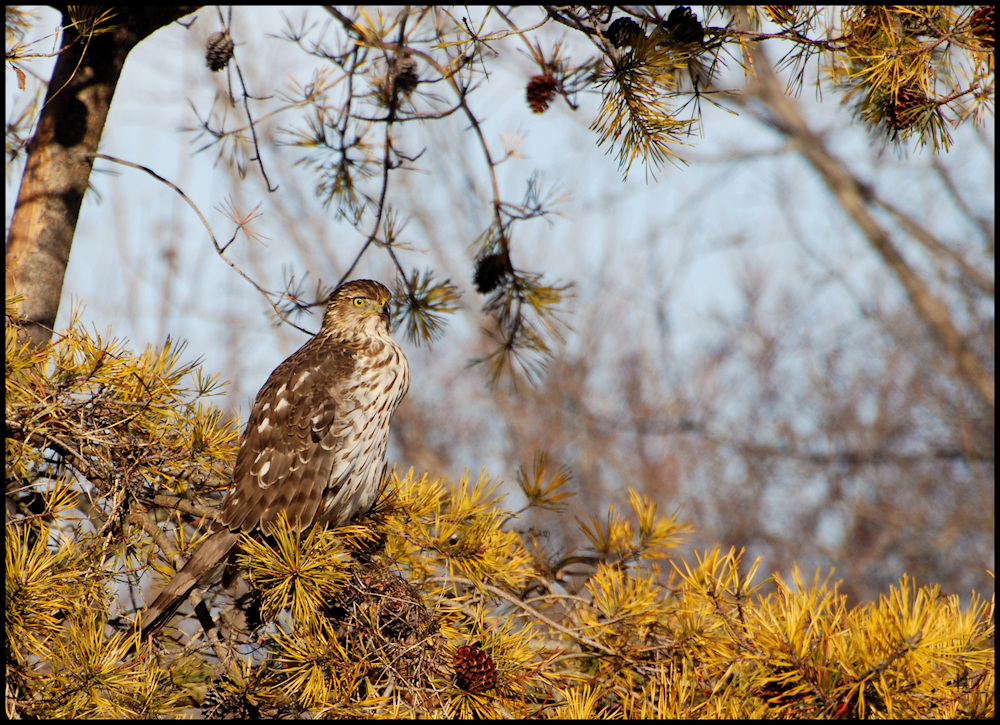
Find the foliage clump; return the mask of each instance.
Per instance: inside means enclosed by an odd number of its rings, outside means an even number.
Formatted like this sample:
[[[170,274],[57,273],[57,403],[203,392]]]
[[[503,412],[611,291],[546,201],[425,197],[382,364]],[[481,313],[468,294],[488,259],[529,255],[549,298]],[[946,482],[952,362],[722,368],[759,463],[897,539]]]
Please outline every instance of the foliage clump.
[[[183,613],[153,641],[140,642],[130,629],[144,597],[160,586],[148,574],[177,566],[213,507],[204,503],[223,487],[235,448],[237,425],[200,399],[215,388],[170,345],[135,356],[122,344],[87,333],[76,321],[46,349],[34,350],[18,341],[18,321],[7,312],[7,436],[6,637],[8,715],[35,717],[159,717],[189,707],[202,716],[487,717],[994,717],[993,603],[973,594],[967,607],[935,587],[919,587],[907,576],[877,601],[851,608],[829,578],[805,585],[796,570],[790,584],[777,576],[758,582],[756,564],[746,566],[740,551],[712,549],[690,563],[670,556],[688,528],[631,490],[628,509],[580,524],[591,545],[585,552],[546,553],[535,531],[519,531],[503,506],[498,481],[484,474],[450,484],[428,474],[393,470],[374,510],[349,526],[298,533],[281,521],[267,540],[245,539],[240,562],[253,589],[240,597],[209,589],[205,596],[226,638],[191,627]],[[559,509],[571,477],[540,458],[518,480],[529,507]]]

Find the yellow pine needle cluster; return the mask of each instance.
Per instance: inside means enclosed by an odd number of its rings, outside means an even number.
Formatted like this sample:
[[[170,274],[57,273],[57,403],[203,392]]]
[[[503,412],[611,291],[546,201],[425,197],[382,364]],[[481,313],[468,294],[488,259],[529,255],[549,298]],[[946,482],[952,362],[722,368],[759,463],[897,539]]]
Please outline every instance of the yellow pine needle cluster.
[[[31,698],[46,718],[75,719],[148,717],[173,713],[185,693],[164,685],[165,672],[126,655],[135,644],[135,637],[109,631],[105,620],[109,607],[108,579],[95,569],[85,546],[66,540],[56,546],[59,539],[47,525],[33,528],[8,524],[6,535],[5,578],[5,632],[7,644],[8,708],[11,704],[12,690],[31,693]]]
[[[203,401],[219,392],[218,376],[204,378],[198,362],[180,363],[186,344],[175,345],[169,338],[161,348],[136,354],[128,350],[123,342],[85,331],[75,313],[69,329],[47,350],[33,350],[18,338],[8,297],[6,335],[6,460],[10,493],[11,475],[27,483],[39,480],[43,473],[58,478],[68,463],[105,492],[149,483],[172,491],[212,479],[221,485],[235,455],[239,429],[220,412]],[[48,449],[60,457],[56,464],[42,454]]]
[[[688,562],[675,554],[687,526],[632,489],[626,506],[578,524],[589,545],[584,551],[546,555],[505,508],[500,481],[484,473],[450,482],[423,473],[392,471],[373,511],[346,527],[297,532],[280,520],[266,539],[244,539],[241,561],[261,614],[241,625],[228,592],[208,589],[203,594],[230,645],[232,662],[219,661],[195,620],[182,613],[152,642],[138,643],[130,628],[155,562],[172,546],[196,540],[224,479],[211,472],[231,467],[235,424],[201,402],[196,365],[181,365],[173,347],[132,355],[119,343],[101,341],[74,325],[49,348],[35,352],[17,342],[16,321],[7,316],[7,482],[15,513],[8,520],[5,576],[9,714],[34,717],[160,717],[182,709],[204,717],[440,717],[639,718],[994,717],[994,604],[973,593],[969,604],[905,577],[878,601],[850,607],[832,579],[764,578],[735,551],[709,550]],[[540,457],[517,477],[527,508],[556,508],[568,493],[569,473]],[[574,590],[556,575],[568,559],[592,564],[586,581]],[[192,496],[176,503],[182,485]],[[234,606],[249,609],[243,596]]]
[[[241,567],[247,569],[250,584],[262,592],[261,615],[264,620],[275,619],[285,608],[289,609],[292,619],[301,626],[314,627],[318,624],[317,613],[326,601],[333,600],[343,588],[350,576],[350,555],[343,540],[326,528],[313,528],[306,534],[296,531],[282,510],[270,531],[271,541],[243,535],[241,542],[242,551],[238,558]]]
[[[80,591],[77,575],[84,573],[82,563],[70,561],[73,552],[67,543],[57,548],[49,546],[47,529],[43,528],[36,532],[24,527],[17,529],[8,527],[5,555],[5,571],[17,574],[8,576],[5,603],[5,632],[9,657],[20,662],[49,655],[52,640],[61,634],[63,627],[62,622],[68,613],[79,614],[80,606],[73,606],[69,613],[65,610],[67,603],[71,603]]]
[[[683,62],[678,59],[676,50],[660,48],[651,37],[621,56],[610,61],[608,68],[596,77],[603,94],[602,106],[591,127],[598,135],[598,145],[618,146],[617,157],[620,171],[625,179],[636,159],[647,163],[647,175],[652,176],[667,162],[684,163],[675,154],[674,147],[683,144],[693,130],[694,119],[679,119],[671,102],[680,94],[677,78],[679,65],[688,65],[690,53],[686,54]]]
[[[949,127],[956,126],[965,116],[981,118],[992,114],[992,95],[988,93],[985,79],[993,74],[993,52],[976,37],[971,8],[952,6],[851,6],[841,9],[840,24],[844,43],[841,51],[830,55],[826,66],[834,82],[845,91],[844,101],[852,105],[855,115],[872,130],[881,132],[896,141],[915,136],[921,145],[930,144],[935,151],[948,149],[951,143]],[[961,56],[955,49],[966,51]]]
[[[411,275],[409,289],[401,287],[396,289],[394,297],[401,301],[398,318],[394,318],[394,324],[403,328],[407,340],[419,345],[427,345],[442,335],[449,315],[460,309],[458,288],[448,279],[442,282],[435,280],[433,271],[427,269],[422,273],[415,268]]]

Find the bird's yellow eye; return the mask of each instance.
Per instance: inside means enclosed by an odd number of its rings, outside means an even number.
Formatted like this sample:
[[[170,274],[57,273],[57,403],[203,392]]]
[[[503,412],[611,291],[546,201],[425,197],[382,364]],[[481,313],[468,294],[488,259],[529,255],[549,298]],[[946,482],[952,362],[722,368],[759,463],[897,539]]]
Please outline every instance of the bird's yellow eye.
[[[365,298],[359,297],[355,298],[354,298],[353,302],[356,307],[360,307],[365,305]]]

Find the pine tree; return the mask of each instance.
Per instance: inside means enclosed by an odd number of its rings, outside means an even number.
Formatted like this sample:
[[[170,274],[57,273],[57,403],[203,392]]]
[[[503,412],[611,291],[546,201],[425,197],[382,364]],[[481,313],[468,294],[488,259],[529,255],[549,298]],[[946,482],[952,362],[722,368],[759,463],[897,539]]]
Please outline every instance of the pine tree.
[[[757,563],[744,563],[743,552],[710,550],[689,564],[670,555],[689,528],[633,491],[628,510],[581,523],[589,548],[558,557],[546,551],[532,531],[518,531],[497,490],[499,482],[485,473],[452,483],[424,474],[394,470],[373,511],[348,526],[298,533],[283,520],[269,541],[245,540],[241,559],[250,593],[233,599],[226,591],[205,592],[227,636],[217,641],[178,620],[153,640],[140,642],[130,626],[159,575],[178,564],[177,552],[195,545],[232,461],[238,427],[203,400],[219,387],[170,342],[137,355],[116,341],[90,334],[75,321],[50,348],[40,350],[21,341],[10,297],[6,322],[6,468],[9,509],[6,542],[7,709],[12,717],[162,717],[184,710],[210,717],[762,717],[992,717],[994,713],[993,605],[974,594],[967,608],[935,587],[918,587],[907,577],[878,601],[850,608],[830,578],[757,581]],[[557,509],[564,503],[569,475],[540,458],[517,478],[529,507]],[[589,569],[583,586],[570,587],[566,570],[584,561]]]

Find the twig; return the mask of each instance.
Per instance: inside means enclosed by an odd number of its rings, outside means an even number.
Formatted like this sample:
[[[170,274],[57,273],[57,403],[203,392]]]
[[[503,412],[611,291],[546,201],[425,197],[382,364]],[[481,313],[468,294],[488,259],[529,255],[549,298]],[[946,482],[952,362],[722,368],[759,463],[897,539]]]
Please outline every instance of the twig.
[[[210,237],[219,257],[263,295],[274,311],[276,316],[291,326],[311,336],[313,333],[301,327],[286,317],[281,311],[276,303],[271,300],[270,293],[258,284],[225,255],[225,251],[219,244],[209,223],[195,203],[175,184],[155,172],[146,166],[100,153],[90,154],[94,158],[99,158],[143,171],[175,190],[194,211],[202,222]]]
[[[173,509],[196,516],[209,519],[215,521],[218,515],[218,511],[216,508],[197,503],[188,499],[176,496],[171,496],[159,495],[147,500],[154,506]]]
[[[188,596],[188,600],[192,605],[208,640],[220,662],[226,670],[232,665],[232,660],[220,637],[212,635],[218,632],[218,628],[207,607],[199,589],[195,587]],[[167,557],[176,571],[180,570],[187,562],[165,534],[146,512],[132,511],[130,515],[130,521],[137,524],[152,538],[154,542]]]
[[[234,63],[241,86],[243,90],[243,101],[249,124],[256,154],[256,158],[262,175],[266,183],[269,192],[273,193],[280,187],[272,186],[265,169],[256,132],[254,121],[249,108],[248,100],[249,96],[243,76],[238,61],[234,58]]]

